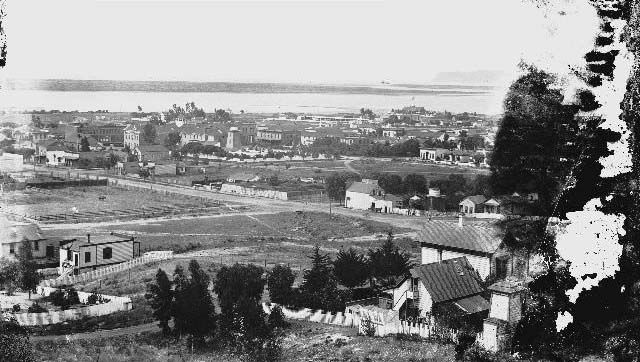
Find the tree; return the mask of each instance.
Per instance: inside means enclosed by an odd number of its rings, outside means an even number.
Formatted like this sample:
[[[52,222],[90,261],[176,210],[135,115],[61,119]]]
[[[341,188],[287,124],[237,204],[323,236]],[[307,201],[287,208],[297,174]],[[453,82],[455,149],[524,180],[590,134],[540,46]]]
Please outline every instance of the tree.
[[[338,282],[348,288],[352,289],[365,283],[369,277],[369,265],[364,255],[357,253],[355,249],[350,248],[346,251],[340,250],[333,264],[334,268],[334,273]]]
[[[492,174],[492,188],[495,192],[509,194],[515,192],[536,192],[539,196],[540,203],[548,214],[552,207],[553,200],[564,183],[577,156],[575,147],[567,147],[568,144],[575,143],[579,125],[575,116],[579,109],[577,105],[567,105],[563,103],[564,97],[561,89],[556,86],[556,77],[532,66],[523,65],[527,73],[514,82],[510,87],[504,102],[505,112],[495,140],[494,151],[490,163]]]
[[[187,317],[186,332],[190,334],[192,338],[192,344],[194,340],[198,344],[202,343],[205,336],[209,334],[214,330],[215,324],[215,311],[212,299],[208,289],[210,281],[209,277],[196,260],[191,260],[189,264],[190,282],[188,290],[188,298],[191,305],[190,312]]]
[[[144,167],[141,167],[139,170],[138,175],[145,180],[149,177],[150,177],[151,174],[148,168]]]
[[[398,279],[407,275],[412,266],[410,259],[410,255],[400,251],[393,241],[393,235],[390,231],[383,245],[376,249],[369,249],[369,255],[371,274],[384,289],[393,288]]]
[[[360,116],[363,118],[371,120],[374,120],[376,117],[375,113],[370,109],[361,108],[360,111]]]
[[[218,297],[221,313],[219,317],[221,337],[231,343],[242,352],[252,355],[260,352],[267,341],[271,336],[271,330],[267,323],[265,314],[260,303],[265,283],[263,276],[263,269],[252,264],[248,265],[236,264],[230,267],[224,266],[218,271],[214,285],[214,290]]]
[[[119,162],[121,161],[119,156],[118,155],[114,153],[110,153],[108,156],[107,164],[109,169],[116,166],[118,163]]]
[[[137,106],[138,112],[142,112],[142,107],[139,105]]]
[[[424,176],[416,174],[410,174],[404,177],[403,187],[406,192],[421,193],[426,191],[427,187],[427,182]]]
[[[174,150],[176,150],[181,141],[181,137],[179,132],[171,132],[169,133],[168,133],[164,141],[164,145],[169,149],[173,151]]]
[[[82,138],[80,144],[80,151],[83,152],[89,152],[90,150],[90,144],[88,139],[86,136]]]
[[[294,295],[292,286],[295,280],[295,275],[289,267],[282,265],[278,265],[269,272],[267,280],[269,295],[272,302],[284,305],[292,305]]]
[[[21,282],[21,277],[20,262],[3,259],[0,259],[0,283],[6,291],[8,295],[13,295],[16,289],[20,286]]]
[[[387,173],[383,173],[378,176],[378,183],[381,188],[387,193],[398,195],[404,193],[404,187],[401,176],[394,174]]]
[[[20,285],[22,289],[28,291],[29,299],[31,298],[31,293],[34,292],[39,283],[43,279],[43,275],[38,270],[38,266],[34,260],[30,241],[25,241],[20,249],[19,260],[19,265],[21,276]]]
[[[30,362],[35,361],[33,354],[33,348],[29,340],[29,334],[26,328],[22,327],[14,320],[0,320],[0,356],[2,356],[2,361],[11,362]]]
[[[184,269],[181,265],[177,265],[174,271],[173,277],[174,291],[174,302],[172,306],[171,314],[174,320],[174,329],[179,338],[188,331],[189,316],[191,312],[192,305],[190,299],[189,291],[190,285],[190,281],[185,273]]]
[[[313,253],[310,257],[312,263],[312,267],[304,272],[303,282],[300,288],[301,296],[301,304],[308,308],[318,309],[333,310],[341,309],[341,302],[337,287],[337,283],[333,271],[333,265],[331,259],[328,254],[322,254],[318,245],[315,245]]]
[[[170,328],[168,323],[172,315],[173,295],[172,284],[167,275],[162,269],[158,269],[156,276],[156,283],[148,285],[145,297],[149,301],[153,311],[153,315],[159,322],[159,326],[162,330],[163,334],[168,335],[170,332]]]
[[[335,200],[343,200],[345,197],[346,190],[348,186],[346,185],[349,183],[356,180],[360,181],[360,177],[356,174],[352,173],[333,173],[326,178],[325,183],[325,188],[329,197]]]
[[[147,144],[155,144],[157,133],[156,129],[154,125],[150,123],[146,123],[142,128],[140,136],[143,142]]]
[[[229,113],[222,109],[216,109],[213,115],[213,121],[215,122],[222,123],[226,123],[231,121],[232,119],[231,115]]]

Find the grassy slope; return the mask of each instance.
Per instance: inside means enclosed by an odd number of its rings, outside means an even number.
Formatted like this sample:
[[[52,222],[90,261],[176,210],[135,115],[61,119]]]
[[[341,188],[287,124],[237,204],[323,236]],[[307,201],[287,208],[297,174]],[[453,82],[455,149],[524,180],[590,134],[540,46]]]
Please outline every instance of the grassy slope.
[[[283,340],[283,361],[370,361],[374,362],[391,361],[399,362],[420,361],[453,361],[453,346],[421,341],[401,341],[392,337],[382,338],[371,338],[355,335],[355,329],[304,322],[294,322]],[[38,342],[33,344],[39,361],[96,361],[99,353],[101,361],[240,361],[237,357],[221,351],[205,351],[190,355],[184,344],[162,339],[155,333],[148,333],[137,336],[118,337],[58,344],[49,342]]]

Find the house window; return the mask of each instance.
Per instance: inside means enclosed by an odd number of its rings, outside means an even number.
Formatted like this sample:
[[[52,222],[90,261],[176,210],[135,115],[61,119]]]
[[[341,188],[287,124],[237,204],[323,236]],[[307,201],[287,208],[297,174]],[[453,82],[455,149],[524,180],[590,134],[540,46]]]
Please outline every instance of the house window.
[[[15,254],[15,243],[11,243],[10,246],[9,253],[11,254]]]
[[[55,246],[50,245],[46,246],[46,257],[51,258],[55,257],[54,256],[54,247]]]
[[[111,259],[112,257],[112,249],[111,247],[107,247],[103,249],[103,259]]]
[[[33,250],[35,251],[39,251],[39,241],[34,241],[33,244]]]
[[[91,253],[89,252],[85,252],[85,263],[87,263],[91,262]]]

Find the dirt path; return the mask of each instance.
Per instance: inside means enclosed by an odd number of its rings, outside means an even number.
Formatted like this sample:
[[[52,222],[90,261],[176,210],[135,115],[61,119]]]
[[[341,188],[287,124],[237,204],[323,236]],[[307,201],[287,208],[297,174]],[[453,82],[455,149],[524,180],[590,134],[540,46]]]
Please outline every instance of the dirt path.
[[[354,168],[351,164],[354,160],[350,159],[344,161],[344,164],[347,170],[350,172],[357,173],[355,174],[361,175],[360,171]]]

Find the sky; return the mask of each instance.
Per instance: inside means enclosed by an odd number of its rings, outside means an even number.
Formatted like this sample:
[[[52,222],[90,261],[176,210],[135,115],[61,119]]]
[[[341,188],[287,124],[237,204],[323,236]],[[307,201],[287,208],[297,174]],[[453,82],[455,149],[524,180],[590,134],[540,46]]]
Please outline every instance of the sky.
[[[6,5],[7,65],[0,73],[1,78],[46,78],[215,81],[268,81],[336,84],[394,82],[428,83],[438,72],[488,70],[498,70],[513,75],[521,59],[539,63],[553,71],[568,72],[568,65],[579,61],[583,54],[591,49],[596,28],[595,13],[585,0],[547,0],[551,5],[539,8],[534,0],[418,0],[340,1],[336,0],[236,1],[205,0],[193,1],[146,0],[137,1],[94,0],[9,0]]]

